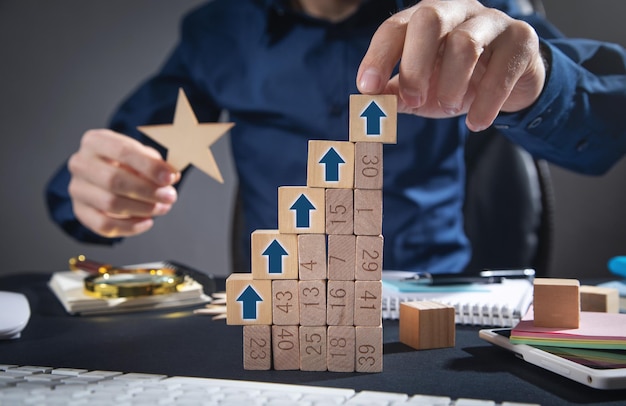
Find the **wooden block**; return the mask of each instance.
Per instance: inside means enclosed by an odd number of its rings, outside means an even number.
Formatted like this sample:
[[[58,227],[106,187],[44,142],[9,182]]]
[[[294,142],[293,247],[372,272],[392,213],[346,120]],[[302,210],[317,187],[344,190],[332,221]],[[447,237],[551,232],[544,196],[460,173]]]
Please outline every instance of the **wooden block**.
[[[584,285],[579,287],[581,304],[581,311],[614,313],[619,313],[620,309],[619,299],[620,300],[618,289],[594,286]]]
[[[239,274],[231,274],[226,281],[227,303],[227,325],[236,325],[263,324],[268,325],[272,324],[272,295],[271,280],[254,280],[251,273],[241,273]]]
[[[307,186],[311,187],[332,188],[345,188],[352,189],[354,185],[354,144],[350,142],[341,141],[309,140],[308,147]]]
[[[300,311],[299,306],[299,299],[298,280],[274,280],[272,283],[272,298],[273,320],[273,324],[278,325],[299,325],[299,315]]]
[[[383,144],[374,142],[357,142],[355,145],[355,159],[354,188],[359,189],[382,189],[383,185]]]
[[[353,325],[354,321],[354,281],[347,281],[329,280],[327,283],[327,325]]]
[[[272,354],[271,339],[271,329],[269,325],[248,325],[243,327],[243,338],[244,344],[243,348],[244,362],[244,370],[267,370],[271,369]]]
[[[352,326],[329,326],[327,332],[327,366],[329,371],[338,372],[351,372],[355,371],[355,328]]]
[[[252,274],[255,279],[298,279],[298,244],[297,235],[293,234],[282,234],[277,230],[256,230],[251,235],[251,258]]]
[[[272,325],[272,344],[273,364],[275,370],[298,370],[300,367],[299,342],[299,326],[284,326]]]
[[[382,280],[383,256],[383,235],[377,236],[356,236],[356,252],[355,275],[356,280]]]
[[[380,326],[382,319],[382,281],[355,281],[355,298],[354,321],[354,326]]]
[[[309,281],[298,281],[299,287],[300,315],[300,324],[303,326],[321,326],[326,325],[326,281],[322,280],[313,280]]]
[[[327,330],[326,326],[300,326],[299,330],[300,352],[300,369],[304,371],[327,371],[327,366],[326,356],[327,350]]]
[[[353,196],[353,189],[326,189],[325,209],[326,227],[326,234],[353,234],[354,215]]]
[[[325,189],[294,186],[282,186],[278,188],[278,222],[280,234],[304,234],[308,233],[321,234],[325,234]]]
[[[543,278],[535,278],[534,283],[534,297],[533,301],[534,315],[534,325],[540,327],[579,328],[580,308],[579,280],[573,279]]]
[[[353,142],[373,142],[390,143],[395,144],[397,141],[397,97],[394,95],[371,95],[351,94],[350,99],[349,140]]]
[[[376,190],[354,189],[354,234],[359,235],[382,235],[382,219],[383,203],[382,190]]]
[[[356,236],[352,235],[328,235],[328,280],[354,280],[355,276],[356,239]]]
[[[400,303],[399,322],[399,338],[401,342],[415,349],[429,349],[450,347],[454,347],[455,343],[455,314],[454,307],[431,301],[412,301]]]
[[[303,234],[298,236],[299,280],[319,280],[327,278],[326,235],[322,234]]]
[[[356,372],[365,372],[367,373],[382,372],[383,366],[383,333],[382,326],[368,327],[359,326],[355,328],[355,360]]]

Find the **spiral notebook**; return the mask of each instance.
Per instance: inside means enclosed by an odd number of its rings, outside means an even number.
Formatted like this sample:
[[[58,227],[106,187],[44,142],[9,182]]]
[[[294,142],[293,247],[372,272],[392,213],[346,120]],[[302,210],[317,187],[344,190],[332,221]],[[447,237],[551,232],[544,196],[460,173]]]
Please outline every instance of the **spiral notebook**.
[[[400,303],[404,301],[415,301],[424,300],[435,301],[455,307],[455,320],[457,324],[503,327],[514,327],[526,313],[532,303],[533,295],[533,285],[531,279],[504,279],[498,283],[448,285],[436,286],[420,285],[405,279],[414,273],[399,271],[385,271],[383,275],[383,296],[382,311],[384,319],[398,319]]]

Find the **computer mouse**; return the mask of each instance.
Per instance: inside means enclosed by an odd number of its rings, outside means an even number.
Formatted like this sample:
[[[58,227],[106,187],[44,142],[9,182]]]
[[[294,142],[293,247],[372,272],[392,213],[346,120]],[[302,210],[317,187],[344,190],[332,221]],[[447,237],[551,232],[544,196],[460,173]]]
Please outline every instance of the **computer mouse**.
[[[31,312],[28,300],[23,294],[5,291],[0,291],[0,339],[15,339],[20,337],[22,331],[26,326],[29,320]]]

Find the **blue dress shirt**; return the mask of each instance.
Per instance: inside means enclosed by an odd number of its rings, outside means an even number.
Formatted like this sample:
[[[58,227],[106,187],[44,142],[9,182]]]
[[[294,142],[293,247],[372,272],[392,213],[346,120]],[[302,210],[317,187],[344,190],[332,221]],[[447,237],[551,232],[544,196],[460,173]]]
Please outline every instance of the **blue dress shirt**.
[[[293,11],[283,1],[259,0],[215,0],[188,14],[183,23],[180,42],[158,73],[147,81],[123,103],[112,119],[110,128],[161,149],[136,130],[136,126],[171,122],[179,86],[184,89],[200,122],[216,121],[223,110],[236,125],[231,131],[232,149],[244,205],[247,235],[257,229],[277,229],[277,187],[285,185],[306,185],[307,140],[312,139],[348,140],[348,96],[356,92],[355,75],[372,35],[381,22],[397,9],[397,0],[366,0],[357,13],[338,24],[321,21]],[[587,173],[603,173],[626,151],[626,121],[621,110],[626,106],[626,54],[621,47],[595,41],[562,39],[557,31],[538,15],[523,13],[518,1],[495,0],[483,2],[532,23],[549,53],[550,73],[543,93],[534,105],[519,113],[500,115],[494,124],[500,132],[535,155],[571,169]],[[472,250],[463,230],[462,206],[464,195],[464,142],[470,134],[462,117],[436,120],[407,115],[398,115],[398,144],[384,146],[384,268],[437,272],[460,272],[468,262]],[[47,195],[51,216],[69,234],[82,241],[109,244],[120,240],[98,236],[81,225],[74,216],[67,190],[69,175],[65,164],[49,183]]]

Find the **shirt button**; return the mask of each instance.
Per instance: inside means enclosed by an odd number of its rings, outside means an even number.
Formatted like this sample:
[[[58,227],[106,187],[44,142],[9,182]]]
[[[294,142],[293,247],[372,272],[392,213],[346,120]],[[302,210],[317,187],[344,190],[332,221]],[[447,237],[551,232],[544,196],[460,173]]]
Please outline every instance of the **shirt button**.
[[[344,109],[344,106],[340,104],[331,104],[328,111],[330,115],[334,116],[338,116],[342,114]]]
[[[528,124],[527,128],[530,129],[535,128],[541,124],[543,120],[542,117],[537,117]]]
[[[586,150],[589,145],[589,143],[588,139],[582,139],[576,143],[576,151],[581,152],[585,150]]]

